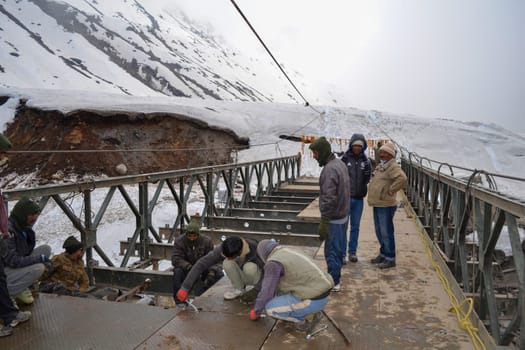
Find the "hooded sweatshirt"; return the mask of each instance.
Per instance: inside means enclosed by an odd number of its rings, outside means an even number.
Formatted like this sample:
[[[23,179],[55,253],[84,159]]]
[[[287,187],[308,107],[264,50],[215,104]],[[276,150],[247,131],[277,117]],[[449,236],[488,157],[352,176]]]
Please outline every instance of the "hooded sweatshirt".
[[[367,148],[367,144],[364,135],[360,134],[353,134],[351,138],[349,147],[341,159],[347,166],[348,172],[350,179],[350,194],[351,198],[362,199],[367,195],[368,186],[367,186],[371,176],[371,164],[365,152]],[[357,155],[353,153],[352,146],[355,141],[361,141],[363,144],[362,152]]]

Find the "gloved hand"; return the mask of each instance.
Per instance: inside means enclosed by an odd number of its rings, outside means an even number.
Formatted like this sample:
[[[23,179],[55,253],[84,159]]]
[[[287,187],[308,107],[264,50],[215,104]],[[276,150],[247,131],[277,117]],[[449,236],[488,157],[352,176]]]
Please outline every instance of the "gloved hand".
[[[250,320],[254,321],[258,320],[260,316],[258,315],[254,309],[251,309],[249,315]]]
[[[321,219],[318,231],[319,237],[319,239],[321,242],[329,239],[329,232],[330,224],[330,220],[325,218],[321,218]]]
[[[44,264],[48,273],[50,274],[54,272],[54,267],[51,261],[46,261],[48,262],[44,262]]]
[[[181,288],[180,288],[177,293],[176,295],[178,300],[182,302],[186,301],[186,300],[188,297],[189,292],[188,291]]]
[[[259,292],[259,290],[255,288],[253,288],[248,291],[244,293],[240,296],[240,301],[247,304],[252,303],[255,301]]]

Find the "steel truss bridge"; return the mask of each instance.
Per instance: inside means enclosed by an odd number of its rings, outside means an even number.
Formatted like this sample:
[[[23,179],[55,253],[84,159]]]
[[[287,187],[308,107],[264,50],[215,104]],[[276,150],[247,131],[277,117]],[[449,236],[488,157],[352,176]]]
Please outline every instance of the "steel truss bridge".
[[[300,157],[292,156],[261,161],[112,178],[92,181],[3,191],[6,200],[10,205],[23,196],[37,199],[42,209],[53,200],[78,231],[86,248],[87,269],[92,283],[131,288],[148,278],[152,280],[151,293],[171,295],[171,272],[156,271],[159,260],[170,259],[173,240],[189,221],[188,204],[197,200],[205,203],[200,213],[207,232],[217,243],[223,235],[239,234],[259,238],[277,238],[284,244],[319,245],[316,228],[290,219],[311,201],[312,197],[291,195],[280,189],[285,184],[296,182],[300,174]],[[514,341],[525,350],[525,257],[518,230],[517,219],[525,217],[525,204],[497,193],[423,165],[421,161],[403,157],[400,162],[408,177],[407,204],[411,205],[435,252],[440,255],[449,268],[446,273],[455,292],[473,298],[476,312],[487,327],[496,343],[505,346]],[[127,241],[120,242],[122,257],[120,262],[113,261],[99,243],[99,228],[105,222],[110,202],[123,200],[135,218],[136,224]],[[166,190],[177,209],[170,228],[156,229],[153,212],[161,197],[166,200]],[[508,232],[512,249],[511,262],[499,256],[495,246],[505,226]],[[73,192],[82,196],[82,212],[76,214],[66,202]],[[93,203],[94,192],[103,193],[101,203]],[[477,231],[477,242],[469,242],[466,235]],[[260,218],[272,218],[271,224]],[[136,191],[138,196],[129,195],[131,190]],[[132,257],[140,261],[129,264]],[[104,262],[98,264],[96,254]],[[234,228],[234,232],[223,227]],[[279,211],[274,210],[279,203]]]

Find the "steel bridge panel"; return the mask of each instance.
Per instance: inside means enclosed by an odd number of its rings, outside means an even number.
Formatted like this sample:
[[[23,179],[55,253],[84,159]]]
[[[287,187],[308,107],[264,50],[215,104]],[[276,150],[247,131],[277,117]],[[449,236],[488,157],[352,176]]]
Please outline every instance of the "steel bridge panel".
[[[175,316],[173,310],[166,310],[162,308],[128,303],[120,303],[82,298],[47,294],[40,294],[31,307],[32,317],[28,322],[18,325],[11,336],[0,339],[0,345],[1,349],[18,350],[36,349],[41,350],[101,349],[124,350],[134,349],[149,338],[151,334],[162,327]]]
[[[219,217],[209,217],[209,227],[217,229],[226,228],[242,231],[243,230],[267,232],[299,233],[306,234],[318,234],[318,224],[301,221],[286,220],[249,218]]]

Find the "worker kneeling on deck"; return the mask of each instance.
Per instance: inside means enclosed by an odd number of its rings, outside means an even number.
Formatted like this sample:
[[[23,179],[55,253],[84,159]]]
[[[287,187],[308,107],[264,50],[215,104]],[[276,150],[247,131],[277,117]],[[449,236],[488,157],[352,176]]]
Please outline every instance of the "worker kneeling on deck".
[[[334,285],[332,277],[321,269],[313,260],[302,253],[288,247],[280,246],[274,240],[263,240],[258,244],[257,251],[259,256],[265,263],[262,283],[254,307],[250,312],[249,316],[251,320],[257,320],[263,312],[272,317],[286,321],[293,322],[298,330],[311,330],[321,317],[321,311],[327,304],[330,292]]]
[[[89,288],[89,279],[85,269],[83,260],[84,246],[78,239],[73,236],[69,236],[63,243],[64,252],[54,256],[51,260],[52,268],[43,275],[40,285],[40,291],[46,293],[50,293],[83,297],[87,297],[87,293]]]
[[[224,299],[228,300],[235,299],[239,297],[244,301],[253,301],[257,295],[259,288],[261,274],[264,263],[257,255],[257,241],[249,238],[241,238],[237,236],[229,237],[205,256],[198,260],[192,268],[175,296],[181,301],[185,301],[192,286],[201,274],[215,264],[222,262],[223,268],[234,288],[233,290],[225,292]],[[254,287],[249,290],[246,288],[250,286]]]
[[[174,300],[177,305],[185,305],[184,301],[179,300],[177,294],[183,282],[192,268],[200,258],[206,255],[214,249],[213,241],[208,237],[200,234],[200,221],[197,217],[192,219],[185,229],[185,234],[178,237],[174,242],[174,248],[172,256],[172,264],[174,268],[173,273],[173,296]],[[200,283],[192,284],[194,295],[200,295],[219,280],[223,276],[221,264],[216,264],[204,270],[200,275]]]

